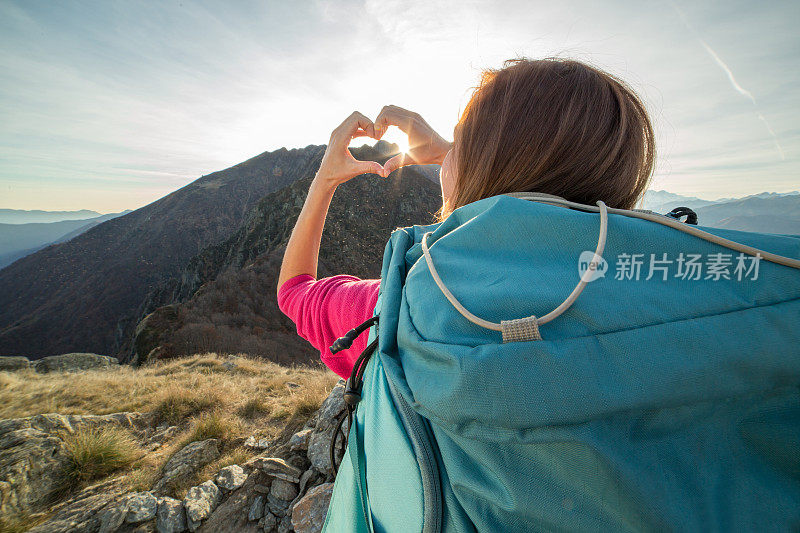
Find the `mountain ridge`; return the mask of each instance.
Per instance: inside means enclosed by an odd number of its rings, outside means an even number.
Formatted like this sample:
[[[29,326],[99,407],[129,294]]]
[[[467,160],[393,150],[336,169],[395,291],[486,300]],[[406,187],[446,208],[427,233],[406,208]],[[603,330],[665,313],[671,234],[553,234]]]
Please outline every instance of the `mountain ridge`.
[[[13,224],[44,223],[57,222],[69,220],[77,220],[88,219],[102,216],[102,214],[92,210],[85,209],[70,211],[25,210],[6,208],[0,208],[0,224]]]
[[[278,309],[276,297],[277,279],[285,247],[312,180],[309,176],[264,197],[241,228],[224,242],[207,248],[188,263],[182,274],[151,293],[143,306],[142,316],[128,361],[140,364],[158,347],[158,358],[179,356],[197,350],[219,351],[264,356],[280,364],[318,361],[319,353],[297,334],[295,325]],[[442,203],[437,176],[421,165],[402,168],[385,179],[363,174],[338,187],[330,206],[320,248],[318,277],[347,273],[363,279],[378,279],[386,241],[396,227],[433,222],[433,216]],[[384,161],[391,155],[365,146],[352,150],[358,159]]]
[[[48,247],[19,260],[0,271],[0,355],[25,355],[32,358],[75,351],[116,354],[132,334],[136,322],[131,318],[148,292],[182,269],[186,262],[208,245],[222,241],[237,229],[250,209],[265,195],[305,176],[313,175],[325,149],[325,145],[310,145],[301,149],[281,149],[260,154],[229,168],[206,175],[152,203],[128,214],[105,222],[67,242]]]

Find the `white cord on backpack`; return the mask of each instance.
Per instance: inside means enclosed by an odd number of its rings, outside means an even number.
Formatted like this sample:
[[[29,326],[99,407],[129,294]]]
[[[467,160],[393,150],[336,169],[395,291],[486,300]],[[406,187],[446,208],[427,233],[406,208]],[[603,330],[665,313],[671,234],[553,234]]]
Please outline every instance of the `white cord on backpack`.
[[[761,250],[714,235],[669,217],[637,211],[609,208],[601,201],[597,201],[597,207],[573,202],[549,195],[545,198],[534,193],[509,193],[513,197],[568,207],[585,211],[600,213],[600,230],[594,261],[602,258],[607,236],[607,218],[609,213],[647,220],[671,227],[710,242],[782,265],[800,269],[800,260],[782,256]],[[591,275],[591,271],[585,272],[569,296],[551,312],[539,318],[533,315],[521,319],[503,320],[499,324],[479,318],[466,309],[455,297],[444,284],[434,266],[427,243],[429,232],[422,235],[421,246],[429,270],[435,282],[447,299],[462,316],[479,326],[503,333],[503,342],[509,342],[531,340],[541,340],[538,329],[539,325],[546,323],[561,315],[576,301],[588,282],[587,276]]]

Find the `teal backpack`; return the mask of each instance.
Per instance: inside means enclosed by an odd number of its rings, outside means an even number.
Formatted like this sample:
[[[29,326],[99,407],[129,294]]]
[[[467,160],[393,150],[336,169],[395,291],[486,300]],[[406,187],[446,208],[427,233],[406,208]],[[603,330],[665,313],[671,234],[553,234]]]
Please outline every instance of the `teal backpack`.
[[[338,471],[324,529],[329,532],[674,531],[799,531],[800,523],[800,237],[695,227],[661,215],[574,204],[544,195],[514,193],[489,197],[458,208],[442,223],[397,228],[385,247],[379,294],[365,349],[347,383],[346,399],[352,406],[346,449]]]

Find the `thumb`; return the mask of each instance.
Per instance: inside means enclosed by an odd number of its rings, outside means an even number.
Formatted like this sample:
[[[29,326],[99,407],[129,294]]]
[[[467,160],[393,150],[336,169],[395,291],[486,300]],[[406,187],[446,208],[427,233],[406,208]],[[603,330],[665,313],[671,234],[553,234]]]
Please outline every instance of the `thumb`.
[[[373,173],[383,177],[384,175],[384,167],[377,162],[373,161],[362,161],[356,160],[358,164],[357,165],[356,170],[360,173]]]
[[[395,170],[401,167],[412,163],[411,159],[404,153],[400,153],[387,160],[383,167],[384,172],[386,177]]]

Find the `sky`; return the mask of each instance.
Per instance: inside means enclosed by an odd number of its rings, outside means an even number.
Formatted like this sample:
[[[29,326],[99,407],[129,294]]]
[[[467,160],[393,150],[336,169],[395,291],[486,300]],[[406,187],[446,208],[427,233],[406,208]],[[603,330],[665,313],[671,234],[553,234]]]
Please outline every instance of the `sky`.
[[[508,57],[569,57],[587,61],[622,77],[643,97],[657,132],[658,161],[652,188],[711,199],[800,188],[800,2],[682,1],[626,1],[424,0],[216,1],[88,1],[0,0],[0,208],[60,210],[90,209],[103,213],[139,208],[207,173],[228,167],[265,151],[326,143],[332,130],[355,109],[374,119],[383,105],[393,104],[418,112],[448,140],[482,68],[499,67]]]

